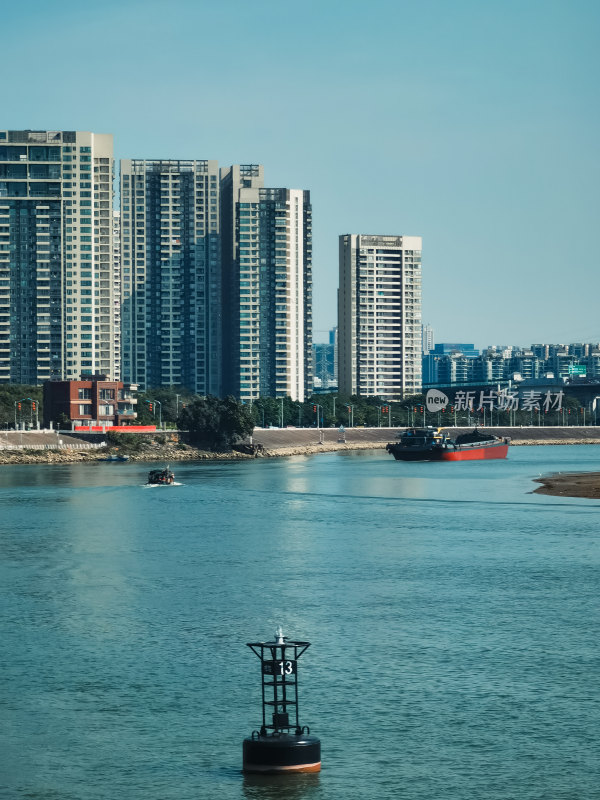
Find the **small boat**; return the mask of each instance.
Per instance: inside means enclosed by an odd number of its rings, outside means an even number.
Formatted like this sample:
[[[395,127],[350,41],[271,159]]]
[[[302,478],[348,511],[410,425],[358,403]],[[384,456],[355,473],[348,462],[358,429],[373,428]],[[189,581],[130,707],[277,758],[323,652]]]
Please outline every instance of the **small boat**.
[[[129,455],[121,455],[111,454],[107,456],[106,455],[105,461],[116,462],[124,462],[129,460]]]
[[[151,470],[148,475],[148,485],[173,485],[175,476],[173,472],[166,466],[163,470]]]
[[[399,442],[387,444],[386,450],[393,455],[396,460],[411,461],[452,461],[498,459],[506,458],[510,441],[508,437],[501,438],[489,433],[485,433],[476,428],[472,432],[459,435],[453,440],[439,428],[408,428],[401,436]]]

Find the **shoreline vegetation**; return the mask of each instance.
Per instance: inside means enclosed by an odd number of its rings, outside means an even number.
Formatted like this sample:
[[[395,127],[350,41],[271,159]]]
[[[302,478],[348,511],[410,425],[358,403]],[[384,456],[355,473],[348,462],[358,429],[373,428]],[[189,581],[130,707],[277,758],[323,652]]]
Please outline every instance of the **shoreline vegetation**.
[[[62,447],[57,446],[58,434],[49,432],[7,433],[0,434],[0,467],[18,464],[55,464],[104,462],[109,456],[127,455],[130,462],[148,462],[175,463],[179,461],[234,460],[310,455],[327,452],[382,449],[397,436],[397,429],[347,429],[342,436],[337,429],[323,429],[319,431],[314,429],[255,429],[252,441],[263,447],[257,456],[234,451],[220,452],[205,451],[184,443],[176,432],[158,432],[154,434],[139,434],[140,441],[137,447],[108,446],[90,449],[71,449],[73,443],[80,443],[81,439],[60,433]],[[600,428],[547,428],[539,427],[523,429],[492,429],[497,435],[510,436],[514,446],[533,445],[547,445],[600,444]],[[533,491],[540,494],[600,499],[600,472],[551,475],[534,479],[541,485]],[[3,445],[17,445],[20,449],[1,449]]]

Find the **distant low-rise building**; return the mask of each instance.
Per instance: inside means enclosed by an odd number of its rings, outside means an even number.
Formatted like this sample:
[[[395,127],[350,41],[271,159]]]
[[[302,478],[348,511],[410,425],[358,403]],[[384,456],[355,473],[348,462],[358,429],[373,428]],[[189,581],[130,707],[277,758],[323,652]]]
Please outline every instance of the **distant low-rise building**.
[[[51,422],[65,424],[79,421],[87,424],[112,426],[132,424],[137,417],[136,409],[137,399],[134,395],[137,389],[137,384],[127,384],[120,381],[109,380],[106,375],[97,374],[77,380],[67,381],[49,381],[43,384],[43,410],[44,426],[49,427]]]
[[[427,355],[434,347],[434,330],[432,326],[428,324],[422,324],[422,351],[423,355]]]
[[[470,343],[439,343],[431,347],[428,353],[423,356],[422,365],[423,382],[425,386],[438,383],[448,385],[458,384],[472,380],[473,360],[479,355],[479,351]]]
[[[535,344],[527,348],[496,346],[486,348],[481,354],[470,344],[437,344],[423,360],[424,386],[449,386],[469,384],[491,384],[512,381],[516,383],[549,378],[565,383],[583,379],[594,380],[600,378],[600,344],[578,344],[563,345]]]

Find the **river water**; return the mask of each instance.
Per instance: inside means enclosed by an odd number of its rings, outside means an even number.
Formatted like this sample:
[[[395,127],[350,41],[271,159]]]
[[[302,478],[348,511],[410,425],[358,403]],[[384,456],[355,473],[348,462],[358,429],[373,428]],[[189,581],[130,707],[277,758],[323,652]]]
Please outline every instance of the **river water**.
[[[124,800],[401,798],[405,800],[592,800],[600,797],[600,658],[599,501],[534,496],[532,478],[543,472],[600,469],[600,446],[513,447],[506,462],[426,464],[396,462],[382,450],[269,460],[176,464],[177,487],[142,487],[151,465],[109,463],[54,466],[5,466],[0,469],[0,585],[2,608],[0,695],[0,798],[10,800]],[[319,775],[282,779],[241,776],[242,739],[261,723],[259,663],[244,643],[269,638],[281,623],[287,636],[313,642],[299,663],[300,722],[321,738],[323,769]]]

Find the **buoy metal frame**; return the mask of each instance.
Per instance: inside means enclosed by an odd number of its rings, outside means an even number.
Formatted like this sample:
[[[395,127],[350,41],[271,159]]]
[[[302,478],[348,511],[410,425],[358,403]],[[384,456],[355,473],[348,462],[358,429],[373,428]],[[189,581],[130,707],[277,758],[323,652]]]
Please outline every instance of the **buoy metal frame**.
[[[249,773],[265,773],[286,774],[304,772],[319,772],[321,768],[320,739],[311,735],[308,726],[302,727],[299,722],[298,709],[298,696],[297,661],[311,644],[305,641],[287,640],[279,627],[274,641],[246,643],[261,661],[262,693],[262,723],[260,731],[253,731],[251,736],[245,739],[243,745],[243,771]]]

